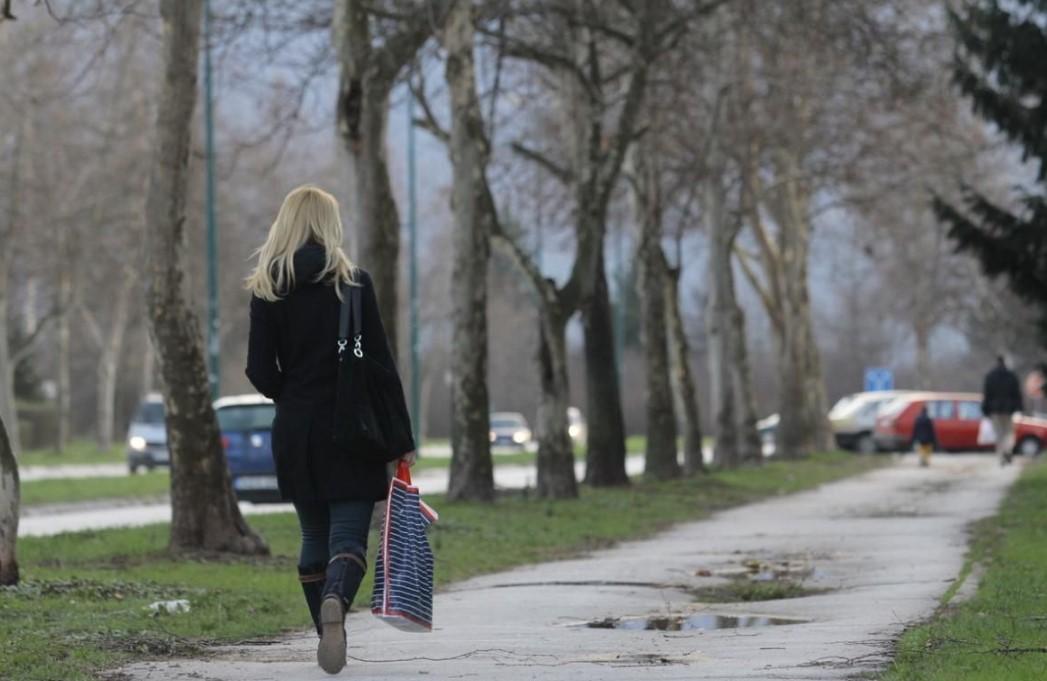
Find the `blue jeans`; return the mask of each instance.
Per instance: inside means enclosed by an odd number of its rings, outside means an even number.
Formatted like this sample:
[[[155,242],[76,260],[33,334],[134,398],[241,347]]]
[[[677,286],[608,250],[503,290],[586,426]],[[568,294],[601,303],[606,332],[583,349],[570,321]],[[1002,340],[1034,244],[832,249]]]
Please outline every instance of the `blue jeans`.
[[[374,501],[335,501],[331,502],[294,502],[301,530],[302,540],[299,564],[302,568],[327,564],[331,557],[341,553],[352,553],[366,560],[368,534],[374,506]]]

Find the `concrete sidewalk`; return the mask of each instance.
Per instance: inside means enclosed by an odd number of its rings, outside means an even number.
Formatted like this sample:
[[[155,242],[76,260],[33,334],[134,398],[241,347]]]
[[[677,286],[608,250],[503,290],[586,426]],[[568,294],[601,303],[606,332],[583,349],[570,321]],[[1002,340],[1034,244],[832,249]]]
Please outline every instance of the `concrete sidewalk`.
[[[364,679],[551,679],[555,680],[710,679],[843,679],[878,670],[889,660],[891,645],[906,625],[929,615],[962,566],[968,522],[993,513],[1019,467],[1002,468],[989,456],[939,456],[931,469],[918,468],[911,456],[891,467],[804,493],[725,511],[706,521],[682,525],[650,540],[633,542],[580,559],[526,567],[461,583],[436,597],[436,631],[425,636],[400,633],[361,611],[350,616],[350,663],[342,677]],[[315,666],[315,637],[304,633],[271,645],[219,648],[208,659],[139,663],[121,670],[118,678],[139,681],[206,679],[213,681],[286,681],[330,678]],[[740,572],[750,560],[773,564],[783,561],[810,574],[805,585],[825,591],[817,595],[758,603],[700,603],[686,590],[723,582],[723,575]],[[660,631],[589,628],[585,623],[609,618],[715,614],[789,618],[803,623],[716,630]]]

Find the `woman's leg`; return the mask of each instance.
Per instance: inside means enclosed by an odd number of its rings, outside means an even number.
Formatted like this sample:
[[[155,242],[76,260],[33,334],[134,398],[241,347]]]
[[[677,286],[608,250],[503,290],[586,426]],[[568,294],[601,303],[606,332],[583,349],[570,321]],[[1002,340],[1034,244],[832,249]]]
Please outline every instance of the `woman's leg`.
[[[321,609],[321,640],[318,650],[318,662],[327,673],[336,673],[344,667],[346,657],[346,642],[344,626],[345,615],[358,591],[366,570],[367,537],[374,503],[359,501],[330,502],[329,519],[328,550],[331,558],[328,564]]]
[[[303,593],[317,632],[321,634],[320,613],[328,561],[329,513],[328,505],[323,502],[296,502],[295,507],[301,530],[302,541],[298,566],[299,579],[302,585]]]

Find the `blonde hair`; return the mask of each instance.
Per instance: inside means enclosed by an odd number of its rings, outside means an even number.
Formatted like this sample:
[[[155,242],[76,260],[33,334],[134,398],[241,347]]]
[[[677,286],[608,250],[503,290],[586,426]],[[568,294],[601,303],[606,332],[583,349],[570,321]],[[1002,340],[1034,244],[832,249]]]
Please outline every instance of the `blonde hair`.
[[[255,253],[258,259],[255,269],[245,280],[245,288],[261,299],[274,302],[293,288],[295,281],[293,262],[295,251],[311,241],[323,246],[326,254],[326,264],[315,280],[320,282],[331,275],[337,281],[355,285],[355,266],[342,249],[343,229],[337,200],[329,193],[313,185],[303,185],[294,189],[286,196],[263,244]],[[341,298],[340,287],[336,287],[336,292]]]

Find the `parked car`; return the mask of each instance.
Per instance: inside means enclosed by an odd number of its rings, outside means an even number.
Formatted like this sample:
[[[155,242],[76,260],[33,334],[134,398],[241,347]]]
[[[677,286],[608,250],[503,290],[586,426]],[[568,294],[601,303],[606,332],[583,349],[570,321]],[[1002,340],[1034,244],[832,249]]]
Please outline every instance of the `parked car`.
[[[275,406],[272,401],[258,394],[222,397],[214,402],[224,449],[234,490],[238,499],[253,502],[271,502],[280,500],[271,443],[272,424],[275,414]]]
[[[874,435],[877,445],[882,449],[890,451],[906,451],[912,448],[912,434],[916,416],[925,405],[934,423],[939,448],[945,451],[971,451],[991,449],[993,447],[978,444],[978,430],[982,418],[981,403],[982,396],[977,393],[955,393],[921,392],[897,397],[882,409],[877,419]],[[1027,455],[1038,454],[1047,442],[1047,419],[1018,415],[1014,418],[1015,430],[1015,451]]]
[[[127,460],[130,473],[135,475],[141,467],[150,472],[157,467],[169,466],[169,458],[164,407],[161,394],[150,393],[139,403],[129,425],[127,437]]]
[[[587,439],[587,423],[584,418],[580,409],[576,407],[568,407],[567,413],[568,419],[568,429],[569,435],[573,443],[585,443]]]
[[[843,449],[869,454],[878,450],[874,436],[876,419],[880,409],[898,397],[909,393],[911,391],[877,391],[875,392],[861,392],[845,396],[834,405],[828,415],[837,446]]]
[[[493,447],[510,447],[518,449],[524,449],[532,439],[532,433],[525,418],[522,414],[514,412],[495,412],[490,415],[490,441]]]

